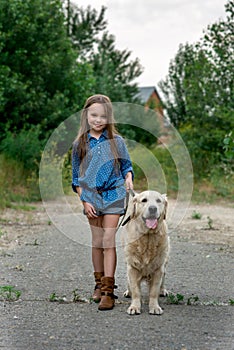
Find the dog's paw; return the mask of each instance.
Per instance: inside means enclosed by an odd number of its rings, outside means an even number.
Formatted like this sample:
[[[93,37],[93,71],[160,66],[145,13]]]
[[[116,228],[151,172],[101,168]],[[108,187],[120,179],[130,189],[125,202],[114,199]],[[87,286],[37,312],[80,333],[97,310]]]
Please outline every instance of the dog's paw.
[[[139,315],[141,313],[140,308],[140,307],[133,305],[129,305],[131,306],[127,309],[127,313],[130,315]]]
[[[159,315],[163,314],[163,311],[161,307],[160,306],[156,306],[154,307],[150,307],[149,310],[149,314],[154,315]]]
[[[168,293],[167,289],[163,288],[160,290],[160,297],[165,297],[169,295],[169,291]]]
[[[129,290],[126,290],[123,295],[125,296],[123,297],[130,298],[131,298],[131,292],[130,294]]]

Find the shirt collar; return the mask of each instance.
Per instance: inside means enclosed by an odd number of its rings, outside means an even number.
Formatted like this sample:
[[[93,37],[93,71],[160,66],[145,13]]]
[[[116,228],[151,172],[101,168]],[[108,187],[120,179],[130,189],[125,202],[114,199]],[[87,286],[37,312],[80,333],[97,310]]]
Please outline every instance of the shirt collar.
[[[107,129],[104,129],[104,130],[100,136],[99,140],[100,139],[105,138],[107,139],[108,138],[108,134]],[[89,132],[88,134],[88,140],[89,142],[92,138],[95,139]]]

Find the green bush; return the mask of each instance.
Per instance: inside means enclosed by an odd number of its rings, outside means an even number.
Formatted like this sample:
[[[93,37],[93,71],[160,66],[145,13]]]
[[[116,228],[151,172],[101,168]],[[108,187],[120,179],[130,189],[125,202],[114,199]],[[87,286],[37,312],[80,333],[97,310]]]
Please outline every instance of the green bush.
[[[7,131],[5,137],[0,145],[0,151],[10,158],[18,161],[23,164],[24,168],[27,169],[35,170],[38,166],[41,155],[41,151],[45,142],[44,140],[41,140],[41,135],[40,126],[31,126],[30,130],[23,129],[17,133],[15,132]]]
[[[178,175],[175,163],[170,153],[166,148],[160,147],[156,147],[154,151],[153,152],[154,154],[161,166],[165,176],[167,187],[167,193],[171,195],[176,194],[178,190]]]
[[[38,186],[38,180],[37,175],[24,168],[23,163],[5,156],[4,154],[0,154],[0,208],[8,207],[12,207],[12,202],[21,202],[38,200],[40,198]]]
[[[135,178],[134,181],[134,188],[139,191],[150,189],[169,194],[174,195],[178,190],[178,178],[176,166],[170,153],[166,148],[160,147],[155,147],[151,149],[147,149],[138,145],[133,148],[130,148],[130,156],[132,160]]]
[[[25,181],[25,175],[23,165],[15,160],[11,160],[7,159],[2,153],[0,156],[0,208],[3,208],[9,206],[11,201],[15,201],[20,197],[27,197],[27,192],[25,189],[26,182]]]

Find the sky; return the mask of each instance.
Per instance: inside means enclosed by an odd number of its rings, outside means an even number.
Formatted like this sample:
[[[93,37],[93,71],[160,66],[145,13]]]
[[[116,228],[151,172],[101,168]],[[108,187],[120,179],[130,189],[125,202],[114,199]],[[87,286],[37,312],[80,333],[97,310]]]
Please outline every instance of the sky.
[[[209,24],[216,22],[221,18],[225,18],[225,5],[228,0],[121,0],[72,0],[70,1],[81,7],[85,8],[89,5],[99,11],[102,5],[107,7],[105,18],[108,22],[107,29],[109,33],[114,35],[116,40],[116,48],[121,50],[126,49],[131,52],[131,59],[139,58],[141,64],[144,70],[142,74],[137,80],[138,86],[153,86],[157,87],[159,81],[165,79],[168,72],[170,62],[175,56],[178,51],[179,45],[187,42],[191,44],[195,43],[203,36],[203,32]]]

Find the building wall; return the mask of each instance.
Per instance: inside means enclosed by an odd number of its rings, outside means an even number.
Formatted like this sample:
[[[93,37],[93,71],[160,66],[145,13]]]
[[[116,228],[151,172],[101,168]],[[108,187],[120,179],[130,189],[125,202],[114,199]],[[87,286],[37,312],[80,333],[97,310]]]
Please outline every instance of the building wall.
[[[170,136],[169,138],[168,130],[165,126],[163,109],[162,106],[161,101],[159,97],[155,91],[151,94],[151,95],[147,102],[146,102],[145,106],[151,109],[155,110],[156,114],[157,112],[157,117],[160,124],[161,131],[161,135],[159,139],[158,140],[158,144],[167,144],[169,141]]]

